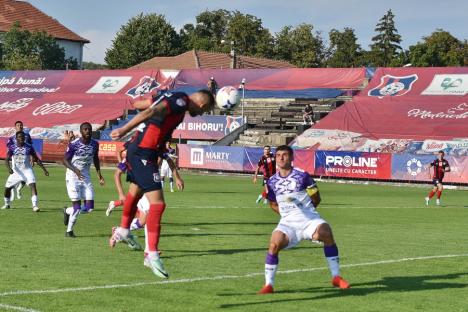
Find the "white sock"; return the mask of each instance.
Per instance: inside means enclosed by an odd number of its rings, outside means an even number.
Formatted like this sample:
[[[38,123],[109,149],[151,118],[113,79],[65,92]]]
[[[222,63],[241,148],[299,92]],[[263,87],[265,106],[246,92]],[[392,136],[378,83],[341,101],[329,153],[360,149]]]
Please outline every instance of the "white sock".
[[[268,285],[268,284],[272,286],[274,285],[275,277],[278,265],[265,264],[265,284]]]
[[[334,257],[326,257],[328,264],[330,272],[333,278],[334,277],[340,275],[339,258],[338,256]]]
[[[9,206],[10,204],[10,198],[8,198],[4,197],[4,199],[5,205]]]
[[[147,253],[148,253],[149,249],[148,236],[147,227],[145,224],[144,228],[145,234],[145,248],[144,252]]]
[[[161,180],[161,185],[163,189],[164,187],[164,182],[165,181]]]
[[[36,195],[32,195],[31,199],[32,205],[33,207],[37,207],[38,203],[38,196]]]
[[[147,252],[148,256],[149,257],[159,259],[159,253],[155,251],[149,251]]]
[[[170,185],[170,189],[173,190],[173,183],[171,180]]]
[[[129,235],[129,229],[124,228],[120,227],[119,226],[117,230],[119,231],[119,232],[121,236],[126,237]]]
[[[67,228],[67,232],[73,231],[73,227],[75,224],[78,216],[80,212],[80,209],[74,211],[73,207],[68,207],[70,208],[67,208],[66,213],[70,215],[68,224]],[[68,212],[70,211],[69,209],[71,209],[71,213]]]

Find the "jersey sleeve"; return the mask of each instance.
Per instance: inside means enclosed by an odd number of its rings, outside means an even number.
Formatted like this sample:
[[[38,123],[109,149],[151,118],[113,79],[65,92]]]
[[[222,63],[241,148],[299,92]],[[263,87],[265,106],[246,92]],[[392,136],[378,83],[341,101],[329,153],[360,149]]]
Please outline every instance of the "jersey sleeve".
[[[431,162],[429,166],[431,167],[435,166],[435,161]]]
[[[305,189],[317,187],[317,185],[314,179],[307,173],[305,173],[305,176],[303,182],[303,188]]]
[[[65,157],[68,159],[70,159],[74,156],[76,149],[75,145],[72,142],[68,144],[67,149],[65,153]]]
[[[276,196],[274,191],[272,187],[271,187],[269,183],[267,183],[267,189],[268,191],[267,196],[267,200],[271,202],[276,202],[277,200],[276,201]]]
[[[174,98],[172,98],[168,101],[168,105],[167,107],[170,113],[175,114],[181,114],[186,112],[188,107],[188,104],[189,100],[187,96],[177,96],[173,95]]]
[[[258,167],[262,167],[263,165],[263,158],[260,158],[257,164]]]
[[[29,133],[25,133],[25,141],[27,144],[31,144],[32,146],[32,139]]]

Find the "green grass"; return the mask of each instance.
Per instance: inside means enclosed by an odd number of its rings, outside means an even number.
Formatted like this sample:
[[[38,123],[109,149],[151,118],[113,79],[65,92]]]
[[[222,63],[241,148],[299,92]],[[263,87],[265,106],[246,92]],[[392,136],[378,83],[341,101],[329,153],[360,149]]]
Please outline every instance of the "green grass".
[[[185,174],[186,191],[166,194],[168,206],[164,215],[161,243],[165,265],[175,283],[162,284],[143,264],[143,255],[119,244],[113,251],[107,245],[111,227],[119,222],[120,210],[107,218],[104,213],[108,201],[115,197],[111,170],[105,170],[106,186],[100,187],[96,184],[96,209],[92,214],[80,216],[75,228],[78,239],[65,238],[61,210],[68,202],[62,168],[50,168],[51,176],[46,178],[36,169],[41,213],[32,213],[28,189],[23,190],[24,198],[13,203],[13,209],[0,211],[0,310],[7,305],[43,311],[325,311],[468,311],[468,244],[468,203],[466,191],[444,191],[442,207],[424,207],[423,200],[428,188],[319,183],[323,202],[318,211],[332,226],[339,247],[342,265],[367,264],[342,268],[342,274],[354,286],[346,292],[331,288],[328,270],[323,269],[326,265],[321,247],[304,241],[297,248],[280,253],[280,271],[305,270],[278,275],[274,295],[261,296],[255,295],[264,283],[263,265],[270,234],[279,219],[266,205],[254,203],[261,186],[251,184],[250,177],[193,175]],[[463,254],[458,257],[434,258],[376,264],[380,261]],[[18,294],[6,294],[11,292],[86,288],[90,289]],[[182,279],[218,277],[228,275],[232,278],[192,281]],[[92,287],[110,285],[130,285],[136,283],[144,284],[106,289]],[[6,178],[6,172],[1,168],[0,175],[3,182]]]

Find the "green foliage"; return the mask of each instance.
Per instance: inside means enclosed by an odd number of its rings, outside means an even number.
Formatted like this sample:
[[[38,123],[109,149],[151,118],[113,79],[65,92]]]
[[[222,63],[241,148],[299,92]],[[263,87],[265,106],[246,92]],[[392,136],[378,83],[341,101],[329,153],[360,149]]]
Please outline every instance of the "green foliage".
[[[410,46],[409,53],[409,59],[413,66],[462,66],[467,65],[468,53],[468,46],[466,40],[463,43],[448,32],[441,29],[438,29],[429,36],[423,38],[423,42],[418,42],[416,45]]]
[[[78,66],[76,59],[69,59],[65,60],[65,54],[64,49],[59,46],[54,38],[44,32],[31,32],[27,30],[22,30],[19,23],[15,23],[10,30],[3,35],[2,56],[3,68],[9,70],[36,70],[59,69],[65,69],[67,62],[69,65],[69,69],[76,69]]]
[[[325,50],[323,40],[319,32],[314,33],[312,24],[304,24],[299,25],[294,28],[291,26],[284,26],[275,36],[274,54],[277,58],[288,61],[299,67],[319,67],[323,65],[325,54]]]
[[[103,64],[100,64],[92,62],[83,62],[82,65],[83,69],[88,70],[97,70],[108,69],[107,65]]]
[[[377,35],[372,38],[373,44],[371,45],[371,49],[373,53],[372,60],[373,61],[372,66],[389,66],[394,58],[395,58],[402,49],[400,45],[401,40],[401,36],[399,35],[394,22],[394,15],[391,10],[388,10],[386,14],[381,18],[375,29]]]
[[[137,16],[130,19],[127,24],[122,26],[113,41],[111,46],[106,52],[105,60],[109,68],[113,69],[130,67],[157,56],[170,56],[178,54],[181,50],[180,40],[178,35],[170,23],[166,21],[164,15],[152,14],[145,15],[142,13]]]
[[[329,40],[330,44],[328,53],[330,55],[327,61],[327,65],[330,67],[357,67],[362,65],[361,60],[362,51],[360,46],[357,42],[357,38],[352,28],[346,28],[341,32],[335,29],[332,29],[329,34]]]

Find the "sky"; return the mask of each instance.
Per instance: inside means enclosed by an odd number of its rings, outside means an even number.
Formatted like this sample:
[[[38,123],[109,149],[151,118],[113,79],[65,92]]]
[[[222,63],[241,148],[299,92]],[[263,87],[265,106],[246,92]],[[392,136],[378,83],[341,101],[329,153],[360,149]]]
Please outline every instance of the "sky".
[[[442,28],[459,39],[468,39],[468,0],[395,0],[391,1],[373,0],[235,0],[228,1],[212,0],[173,0],[169,1],[143,0],[27,0],[32,4],[79,35],[91,41],[84,49],[84,61],[104,63],[105,52],[110,46],[121,26],[126,24],[130,18],[142,12],[163,14],[178,32],[186,23],[195,23],[195,18],[201,11],[218,9],[237,10],[243,13],[254,15],[262,20],[264,27],[269,29],[272,34],[278,32],[283,26],[290,25],[294,26],[304,23],[312,24],[317,31],[321,31],[327,40],[329,30],[334,28],[340,30],[346,27],[354,28],[361,47],[367,49],[379,19],[391,8],[395,16],[396,27],[403,40],[401,44],[404,49],[418,42],[424,36],[430,35],[435,29]]]

